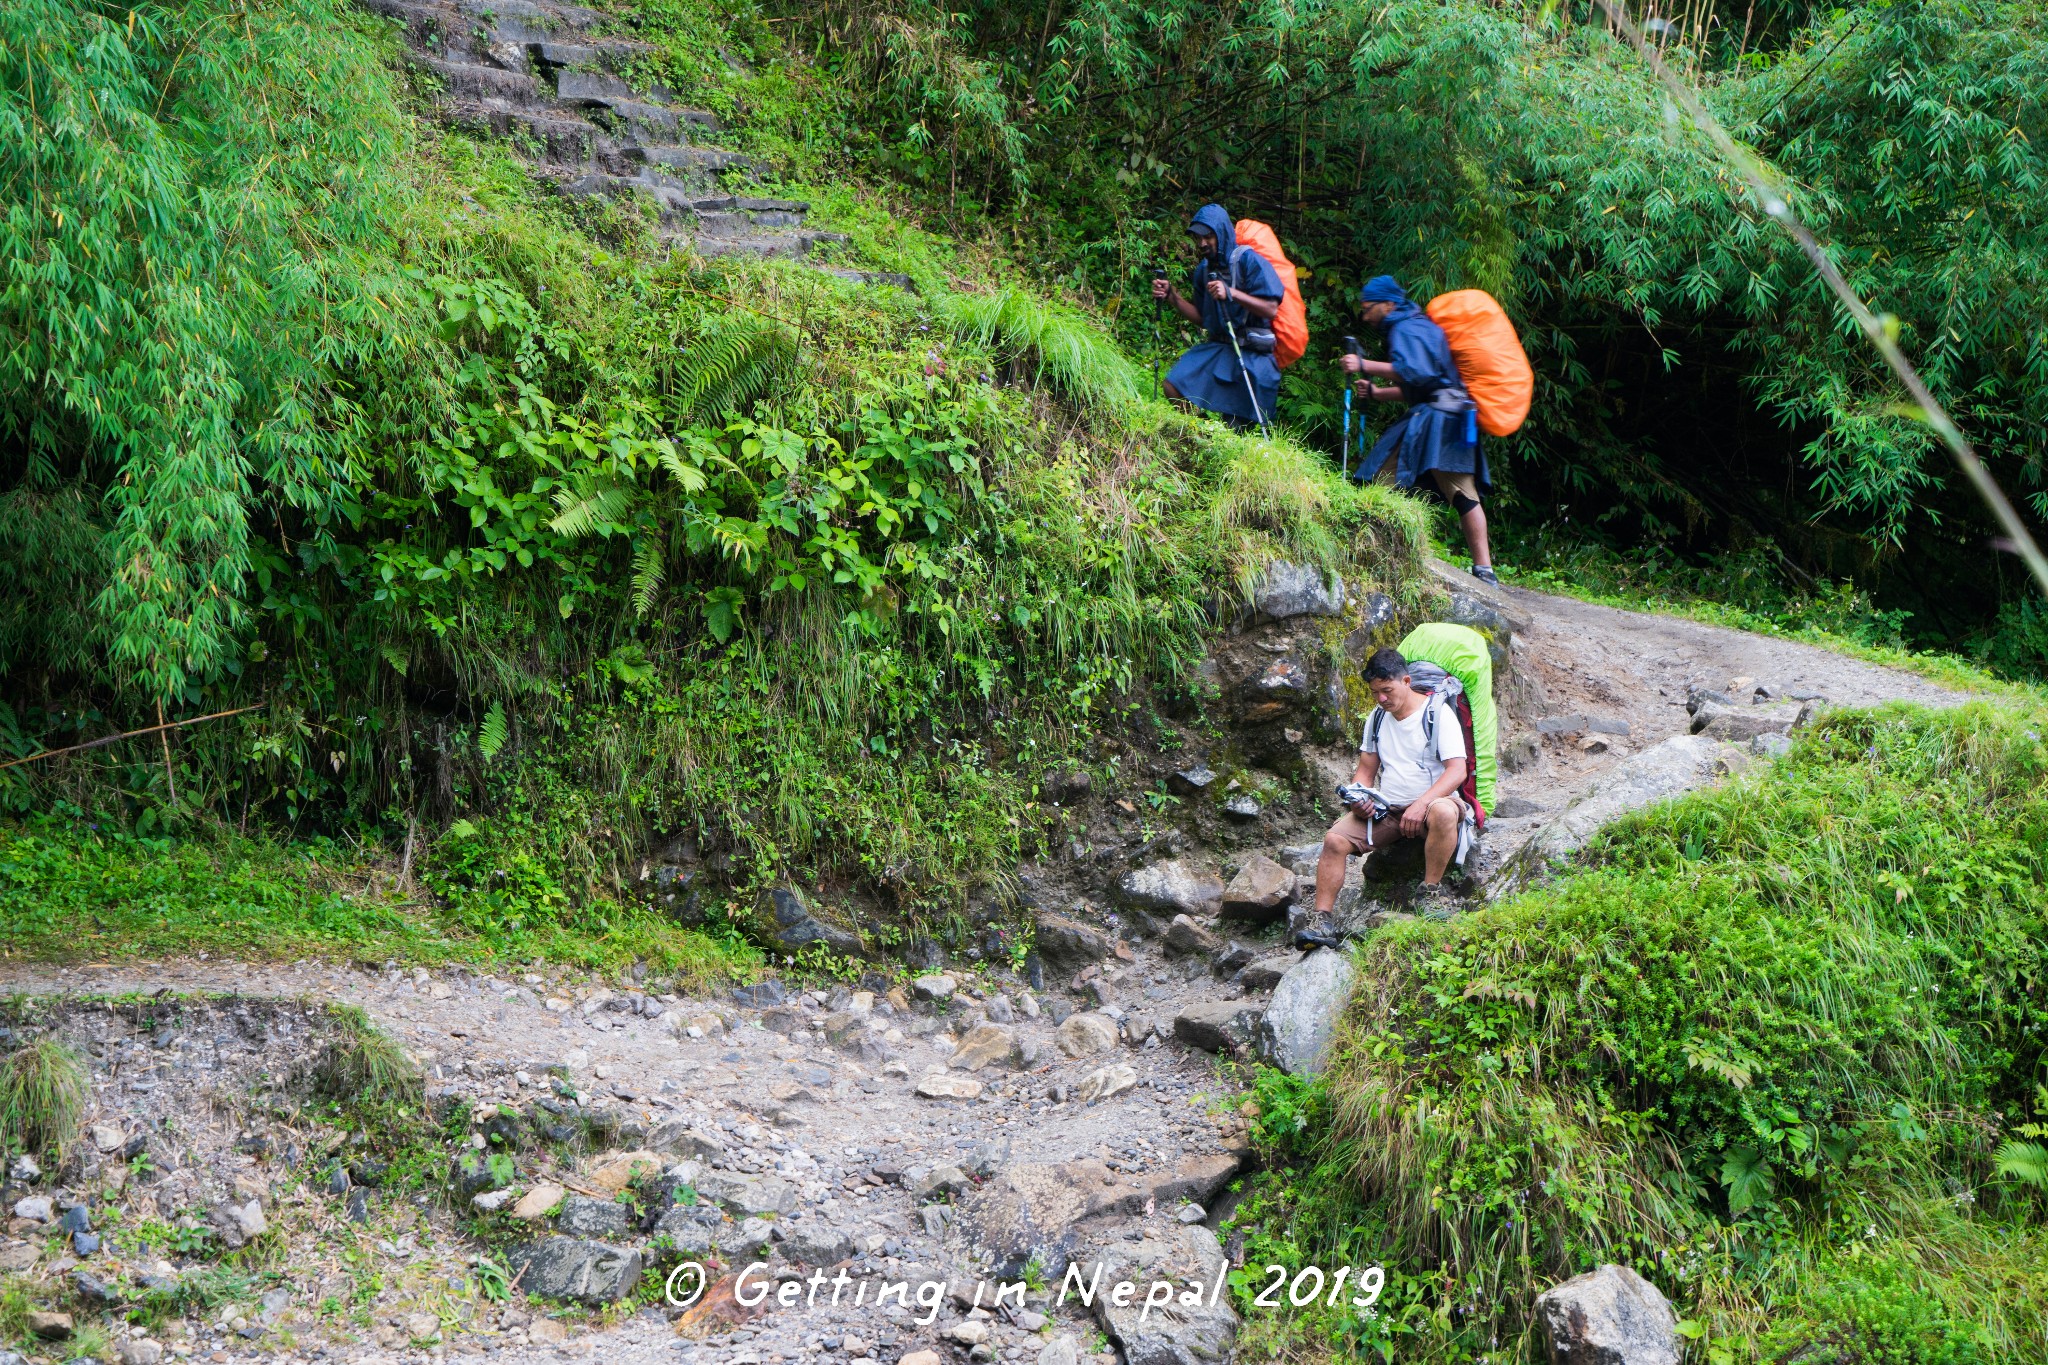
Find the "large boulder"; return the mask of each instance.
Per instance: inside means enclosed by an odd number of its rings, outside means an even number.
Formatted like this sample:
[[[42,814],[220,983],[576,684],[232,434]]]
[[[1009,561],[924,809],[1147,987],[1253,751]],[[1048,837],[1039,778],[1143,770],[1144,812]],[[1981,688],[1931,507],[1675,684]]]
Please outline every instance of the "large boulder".
[[[1253,592],[1253,608],[1257,617],[1270,622],[1302,616],[1334,617],[1342,614],[1346,598],[1344,583],[1339,576],[1308,566],[1277,560],[1267,564]]]
[[[1681,1355],[1675,1311],[1659,1290],[1628,1267],[1608,1263],[1561,1283],[1537,1297],[1536,1316],[1551,1365],[1678,1365]]]
[[[1139,909],[1157,911],[1170,915],[1182,913],[1199,916],[1214,915],[1220,910],[1224,891],[1223,883],[1210,871],[1188,860],[1169,859],[1134,870],[1121,879],[1118,889],[1124,902]]]
[[[513,1251],[510,1259],[522,1289],[533,1295],[597,1305],[617,1302],[630,1295],[643,1273],[639,1251],[571,1237],[557,1236]]]
[[[1099,1160],[1084,1159],[1042,1164],[1020,1164],[1000,1169],[983,1185],[960,1196],[952,1230],[970,1249],[991,1262],[991,1273],[1008,1280],[1017,1278],[1034,1259],[1050,1281],[1062,1276],[1086,1230],[1080,1225],[1104,1214],[1141,1212],[1152,1191],[1112,1172]]]
[[[1098,1261],[1081,1266],[1082,1283],[1098,1285],[1091,1306],[1105,1333],[1121,1348],[1126,1365],[1217,1365],[1230,1359],[1239,1321],[1221,1280],[1228,1263],[1211,1230],[1197,1224],[1149,1233],[1142,1241],[1110,1244]],[[1170,1282],[1174,1291],[1166,1303],[1148,1302],[1148,1289],[1159,1282]],[[1113,1288],[1126,1281],[1138,1287],[1120,1306]]]
[[[1296,874],[1264,854],[1254,854],[1242,867],[1222,893],[1220,900],[1221,911],[1226,917],[1260,923],[1275,922],[1284,918],[1297,893]]]
[[[1658,801],[1707,785],[1716,779],[1721,745],[1708,736],[1677,735],[1621,761],[1555,819],[1538,830],[1505,868],[1488,882],[1485,894],[1494,900],[1524,886],[1551,862],[1567,858],[1587,843],[1600,828],[1623,815]]]
[[[1349,1000],[1356,970],[1347,954],[1323,947],[1309,953],[1282,977],[1258,1029],[1258,1048],[1269,1063],[1290,1074],[1317,1075],[1322,1071],[1340,1017]]]
[[[824,943],[831,951],[848,956],[859,956],[863,949],[858,935],[821,921],[812,913],[799,892],[791,888],[777,887],[762,893],[760,905],[763,934],[771,946],[782,953],[794,955],[815,943]]]
[[[1233,1055],[1253,1042],[1262,1013],[1261,1008],[1240,1000],[1207,1002],[1188,1005],[1176,1017],[1173,1024],[1174,1037],[1185,1045],[1220,1054]]]

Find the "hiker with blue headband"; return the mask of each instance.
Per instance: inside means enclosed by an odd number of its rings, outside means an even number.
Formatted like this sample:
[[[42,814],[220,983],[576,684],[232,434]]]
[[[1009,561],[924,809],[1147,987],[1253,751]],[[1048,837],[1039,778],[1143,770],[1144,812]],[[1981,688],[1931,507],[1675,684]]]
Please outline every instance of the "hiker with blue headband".
[[[1360,290],[1361,317],[1385,335],[1388,361],[1375,361],[1348,354],[1339,360],[1359,396],[1377,401],[1406,403],[1408,410],[1387,429],[1353,476],[1361,483],[1370,480],[1392,458],[1394,484],[1403,489],[1421,488],[1442,498],[1457,512],[1473,562],[1471,573],[1485,583],[1499,585],[1491,563],[1487,524],[1481,498],[1492,489],[1489,472],[1477,429],[1476,407],[1463,385],[1444,330],[1413,302],[1391,276],[1381,275],[1368,280]]]

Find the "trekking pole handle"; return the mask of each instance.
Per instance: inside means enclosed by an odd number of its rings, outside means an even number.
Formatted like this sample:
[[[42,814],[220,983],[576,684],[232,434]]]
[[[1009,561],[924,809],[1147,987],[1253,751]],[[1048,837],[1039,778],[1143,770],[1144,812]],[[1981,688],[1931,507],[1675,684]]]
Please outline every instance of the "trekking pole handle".
[[[1343,337],[1346,355],[1359,356],[1362,351],[1357,336],[1347,335]]]

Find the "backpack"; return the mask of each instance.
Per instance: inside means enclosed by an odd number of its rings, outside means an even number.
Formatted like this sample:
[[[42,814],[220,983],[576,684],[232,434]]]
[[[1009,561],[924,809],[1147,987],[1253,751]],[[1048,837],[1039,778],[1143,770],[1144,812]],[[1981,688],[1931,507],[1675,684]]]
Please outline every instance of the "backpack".
[[[1247,219],[1235,223],[1234,229],[1238,244],[1230,263],[1233,275],[1237,273],[1242,253],[1248,250],[1254,251],[1273,267],[1283,286],[1283,298],[1270,326],[1275,335],[1274,361],[1284,370],[1305,355],[1309,337],[1304,304],[1299,288],[1296,268],[1287,258],[1273,229],[1260,221]]]
[[[1512,324],[1499,303],[1484,290],[1465,289],[1438,296],[1427,305],[1426,314],[1444,330],[1463,385],[1477,409],[1478,427],[1490,435],[1502,438],[1518,430],[1526,418],[1533,396],[1534,374]]]
[[[1410,684],[1416,691],[1428,694],[1422,713],[1422,726],[1425,744],[1434,752],[1439,712],[1448,711],[1455,716],[1461,728],[1468,760],[1467,774],[1457,790],[1475,815],[1475,829],[1483,829],[1487,816],[1477,790],[1478,761],[1471,707],[1460,680],[1439,666],[1424,660],[1411,660],[1410,665]],[[1376,749],[1380,730],[1386,716],[1384,709],[1375,707],[1368,726],[1369,743]]]
[[[1420,686],[1420,673],[1432,666],[1452,676],[1462,687],[1464,705],[1469,709],[1472,741],[1467,752],[1473,756],[1473,775],[1481,804],[1490,810],[1496,803],[1498,717],[1492,695],[1493,657],[1487,637],[1469,627],[1443,622],[1420,624],[1398,643],[1397,650],[1410,662],[1411,678]]]

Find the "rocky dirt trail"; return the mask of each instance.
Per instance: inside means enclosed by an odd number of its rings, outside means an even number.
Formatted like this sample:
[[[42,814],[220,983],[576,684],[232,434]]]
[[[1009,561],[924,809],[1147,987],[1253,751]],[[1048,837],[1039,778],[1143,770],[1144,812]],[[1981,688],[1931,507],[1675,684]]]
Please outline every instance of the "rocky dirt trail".
[[[79,1154],[60,1171],[9,1170],[0,1272],[71,1308],[72,1323],[38,1320],[52,1342],[102,1308],[149,1296],[178,1306],[114,1330],[123,1365],[174,1358],[427,1361],[477,1353],[512,1361],[589,1357],[712,1365],[929,1365],[997,1361],[1052,1365],[1191,1365],[1225,1358],[1239,1321],[1213,1291],[1234,1250],[1216,1234],[1251,1155],[1227,1058],[1256,1053],[1295,1070],[1315,1068],[1353,969],[1344,955],[1283,949],[1285,916],[1304,894],[1326,805],[1307,788],[1348,763],[1349,744],[1329,722],[1310,740],[1297,711],[1274,721],[1303,756],[1301,791],[1252,816],[1212,801],[1165,833],[1105,795],[1060,858],[1020,872],[1038,919],[1036,954],[1018,967],[935,963],[921,976],[680,996],[645,978],[609,983],[552,968],[506,974],[196,960],[68,968],[0,963],[0,991],[25,999],[16,1030],[53,1032],[85,1055],[93,1078]],[[1487,590],[1439,565],[1454,617],[1489,625],[1506,656],[1503,809],[1473,870],[1480,889],[1515,884],[1616,810],[1764,761],[1809,706],[1958,699],[1926,681],[1799,644],[1513,590]],[[291,1099],[337,1028],[332,1005],[356,1006],[419,1059],[434,1112],[468,1114],[432,1153],[426,1186],[408,1185]],[[1244,658],[1220,670],[1218,696],[1246,695],[1245,725],[1265,725],[1296,658],[1302,622],[1282,612],[1244,634]],[[746,1309],[727,1286],[679,1317],[646,1294],[681,1259],[725,1275],[755,1261],[779,1297]],[[1354,872],[1342,908],[1358,933],[1398,912],[1400,886]],[[1071,1268],[1084,1284],[1104,1272],[1093,1307],[1056,1295]],[[1216,775],[1184,754],[1165,763],[1194,792]],[[482,1253],[517,1278],[510,1297],[494,1297]],[[242,1280],[211,1270],[221,1252],[247,1246]],[[786,897],[784,927],[802,930],[808,911]]]

